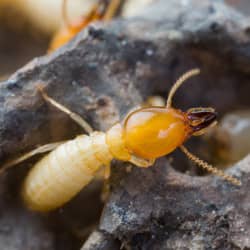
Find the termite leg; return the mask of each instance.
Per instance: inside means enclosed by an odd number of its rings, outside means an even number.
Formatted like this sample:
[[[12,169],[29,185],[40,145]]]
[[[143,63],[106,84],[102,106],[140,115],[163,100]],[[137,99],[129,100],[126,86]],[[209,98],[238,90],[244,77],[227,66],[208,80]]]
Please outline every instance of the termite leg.
[[[93,21],[97,20],[110,21],[117,13],[121,5],[122,0],[99,0],[93,7],[90,11],[85,18],[85,21],[86,25]]]
[[[101,4],[102,0],[99,0],[99,2],[95,4],[94,5],[84,18],[84,26],[88,24],[92,21],[96,19],[99,19],[100,14],[99,11],[99,6],[103,5]],[[67,9],[68,0],[63,0],[62,7],[62,16],[63,22],[65,27],[70,28],[75,27],[70,22]]]
[[[104,172],[104,181],[102,190],[101,195],[101,199],[104,203],[106,201],[110,193],[110,180],[109,180],[111,172],[111,168],[110,164],[106,164],[108,165],[105,165]]]
[[[102,6],[101,0],[100,0],[95,4],[94,5],[84,18],[84,24],[82,28],[83,28],[93,21],[98,20],[100,20],[102,13],[101,14],[99,9],[101,5]]]
[[[44,153],[49,152],[53,150],[66,141],[60,141],[62,142],[57,142],[44,145],[37,148],[27,153],[26,153],[19,157],[15,159],[8,161],[4,164],[1,166],[0,173],[1,174],[7,170],[8,169],[15,165],[20,163],[34,156],[35,155]]]
[[[101,201],[105,202],[106,201],[110,194],[110,183],[108,179],[104,179],[104,181],[101,193]]]
[[[200,167],[215,175],[219,176],[223,179],[235,185],[240,186],[241,186],[241,182],[237,179],[229,175],[218,169],[213,167],[213,166],[202,160],[190,152],[186,147],[182,145],[180,148],[185,155],[191,160],[194,162]]]
[[[165,99],[163,97],[156,95],[155,96],[151,96],[147,98],[147,100],[143,103],[142,107],[153,107],[151,106],[158,107],[164,107],[166,104]]]
[[[147,168],[153,165],[155,161],[155,159],[144,159],[140,157],[133,155],[132,155],[129,161],[130,162],[138,167]]]
[[[105,166],[104,173],[104,179],[107,180],[110,178],[111,172],[111,168],[110,164],[108,164]]]
[[[66,107],[56,101],[52,98],[48,96],[48,95],[45,91],[43,87],[44,86],[38,85],[37,87],[38,89],[41,93],[43,98],[49,103],[61,111],[67,114],[73,120],[79,125],[89,134],[93,132],[93,128],[90,125],[90,124],[85,121],[82,117],[75,113],[71,111]]]
[[[70,23],[68,14],[67,9],[67,5],[68,1],[67,0],[63,0],[62,5],[62,17],[64,25],[65,26],[69,28],[71,27],[71,24]]]
[[[111,0],[106,10],[105,11],[103,18],[104,21],[108,21],[110,20],[116,15],[118,10],[121,5],[122,0]]]

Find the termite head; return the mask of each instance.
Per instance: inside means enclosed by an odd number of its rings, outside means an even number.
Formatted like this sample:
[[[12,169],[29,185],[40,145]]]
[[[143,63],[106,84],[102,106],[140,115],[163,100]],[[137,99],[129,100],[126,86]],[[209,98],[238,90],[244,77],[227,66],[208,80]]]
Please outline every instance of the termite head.
[[[205,133],[209,127],[216,125],[215,124],[217,116],[213,108],[195,108],[189,109],[186,113],[172,107],[172,99],[176,91],[186,79],[199,73],[199,69],[194,69],[183,75],[174,85],[171,89],[168,97],[166,107],[159,107],[143,108],[130,113],[126,118],[124,122],[124,138],[126,146],[131,153],[139,157],[146,159],[155,159],[171,152],[184,143],[189,137],[193,135],[197,136]]]
[[[186,113],[186,118],[190,128],[191,135],[198,136],[203,134],[207,132],[208,130],[209,129],[217,124],[216,118],[217,120],[217,114],[213,108],[190,108]]]

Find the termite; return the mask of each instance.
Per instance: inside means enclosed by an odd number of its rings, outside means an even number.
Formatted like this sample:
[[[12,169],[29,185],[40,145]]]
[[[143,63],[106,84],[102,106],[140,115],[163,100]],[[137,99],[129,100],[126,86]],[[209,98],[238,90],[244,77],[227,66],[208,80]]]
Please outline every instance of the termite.
[[[62,27],[54,36],[49,46],[48,52],[50,53],[51,52],[62,46],[72,39],[72,38],[89,24],[94,21],[108,21],[112,19],[117,13],[117,12],[121,5],[122,0],[100,0],[95,4],[94,5],[86,16],[82,17],[79,21],[74,23],[70,23],[67,13],[67,0],[63,0],[62,7],[62,15],[64,23]]]
[[[47,95],[45,91],[41,89],[42,96],[48,102],[68,114],[87,131],[90,135],[81,135],[58,146],[57,142],[43,146],[3,166],[2,171],[36,154],[51,150],[56,147],[56,148],[36,164],[31,170],[25,180],[22,191],[22,195],[27,206],[33,210],[42,211],[49,211],[60,207],[71,199],[85,186],[94,178],[97,172],[102,166],[106,167],[106,177],[109,177],[111,159],[115,159],[130,162],[136,166],[146,168],[152,166],[157,158],[167,155],[179,147],[187,156],[199,166],[214,174],[215,174],[236,185],[241,185],[241,182],[235,178],[210,165],[191,153],[183,144],[188,139],[192,136],[196,136],[204,134],[207,130],[216,124],[217,114],[213,108],[192,108],[184,112],[178,109],[172,108],[172,99],[177,89],[189,78],[199,73],[200,69],[194,69],[187,72],[181,77],[177,81],[170,90],[166,105],[162,107],[156,106],[140,108],[129,113],[122,122],[114,125],[106,132],[94,132],[88,123],[79,116],[66,108]]]

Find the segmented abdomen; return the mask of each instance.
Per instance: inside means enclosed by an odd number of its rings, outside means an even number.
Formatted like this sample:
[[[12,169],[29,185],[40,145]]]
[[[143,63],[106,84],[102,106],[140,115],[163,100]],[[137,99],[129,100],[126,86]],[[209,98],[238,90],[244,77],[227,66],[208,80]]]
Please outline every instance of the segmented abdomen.
[[[29,173],[24,183],[23,192],[23,196],[26,203],[31,209],[41,211],[48,211],[61,206],[73,197],[85,186],[91,181],[100,167],[106,164],[109,164],[113,157],[112,156],[106,143],[105,133],[100,132],[96,132],[89,136],[83,135],[60,146],[37,163]]]

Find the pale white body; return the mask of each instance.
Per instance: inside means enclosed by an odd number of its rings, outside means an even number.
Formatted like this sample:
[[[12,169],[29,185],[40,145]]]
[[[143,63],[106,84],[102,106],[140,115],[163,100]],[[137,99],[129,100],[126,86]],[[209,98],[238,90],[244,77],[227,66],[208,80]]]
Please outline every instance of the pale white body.
[[[85,135],[79,136],[75,139],[67,142],[63,144],[46,156],[34,166],[28,175],[24,183],[23,196],[28,206],[32,209],[42,211],[50,210],[59,207],[76,195],[78,192],[92,180],[98,170],[104,165],[110,164],[113,157],[106,143],[106,138],[105,133],[99,132],[89,136]]]

